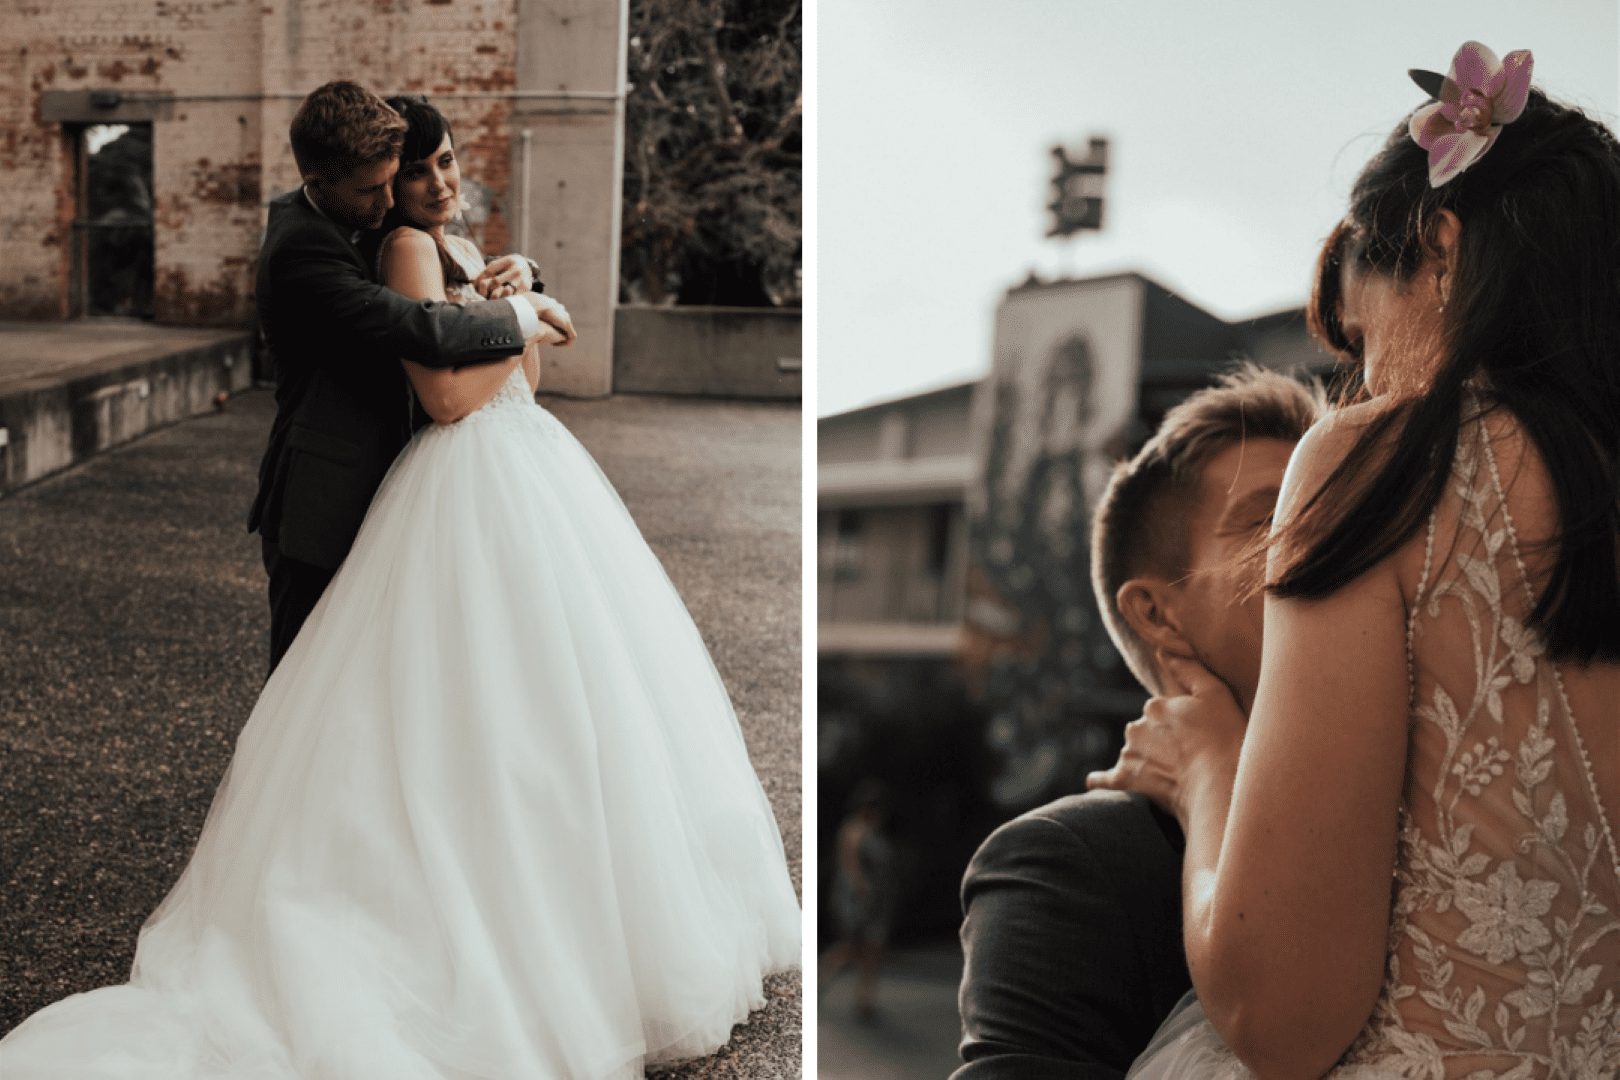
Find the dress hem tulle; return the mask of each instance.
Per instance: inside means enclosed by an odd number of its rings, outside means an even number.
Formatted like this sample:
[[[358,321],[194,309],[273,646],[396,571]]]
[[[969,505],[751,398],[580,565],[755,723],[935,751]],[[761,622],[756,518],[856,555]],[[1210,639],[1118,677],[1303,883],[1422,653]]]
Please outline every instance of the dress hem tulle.
[[[753,769],[722,682],[684,605],[607,480],[568,430],[536,404],[517,369],[505,390],[469,422],[425,430],[401,453],[372,503],[353,549],[265,688],[241,734],[186,871],[142,930],[132,977],[140,981],[68,998],[37,1013],[0,1041],[0,1071],[10,1080],[611,1080],[713,1054],[766,999],[765,976],[798,966],[801,918],[773,813]]]

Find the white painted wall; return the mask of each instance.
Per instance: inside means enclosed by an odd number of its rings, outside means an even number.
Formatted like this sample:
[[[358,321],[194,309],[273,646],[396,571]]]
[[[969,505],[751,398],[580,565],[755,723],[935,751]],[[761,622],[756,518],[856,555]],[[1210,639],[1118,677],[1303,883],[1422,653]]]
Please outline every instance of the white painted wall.
[[[1024,476],[1040,456],[1078,449],[1086,455],[1088,504],[1101,493],[1093,490],[1093,473],[1106,477],[1105,447],[1123,432],[1135,417],[1141,369],[1141,339],[1145,282],[1132,274],[1119,276],[1014,289],[1005,295],[996,312],[991,373],[980,385],[973,408],[973,443],[981,457],[988,437],[994,390],[999,384],[1015,387],[1024,414],[1014,428],[1007,470],[998,482],[1007,490],[1020,490]],[[1051,423],[1043,428],[1038,419],[1044,409],[1047,378],[1056,348],[1077,335],[1089,343],[1093,366],[1090,404],[1067,393],[1053,404]],[[981,499],[985,496],[981,486],[971,497]],[[1083,409],[1090,422],[1081,424]]]

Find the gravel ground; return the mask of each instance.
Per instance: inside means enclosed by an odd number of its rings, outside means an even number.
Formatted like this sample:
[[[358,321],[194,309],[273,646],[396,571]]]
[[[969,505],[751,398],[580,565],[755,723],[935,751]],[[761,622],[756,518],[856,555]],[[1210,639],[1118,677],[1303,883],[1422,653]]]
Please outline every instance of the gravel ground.
[[[242,527],[274,402],[257,390],[234,399],[227,412],[172,427],[0,501],[0,1005],[0,1032],[58,997],[126,979],[138,928],[180,873],[263,677],[268,621],[257,540]],[[627,397],[594,402],[547,401],[601,462],[683,595],[731,691],[753,759],[781,826],[795,883],[800,885],[800,412],[796,406]],[[712,1058],[657,1073],[661,1077],[792,1078],[801,1075],[801,984],[797,973],[770,979],[767,1004]]]

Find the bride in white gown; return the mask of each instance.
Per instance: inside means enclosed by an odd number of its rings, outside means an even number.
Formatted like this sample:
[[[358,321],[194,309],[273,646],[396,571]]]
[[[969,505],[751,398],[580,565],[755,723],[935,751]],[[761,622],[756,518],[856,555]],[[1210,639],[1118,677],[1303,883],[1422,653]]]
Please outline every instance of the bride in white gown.
[[[1620,140],[1599,122],[1530,88],[1531,57],[1466,42],[1445,75],[1417,73],[1436,101],[1414,110],[1358,177],[1347,214],[1324,246],[1310,315],[1323,341],[1361,374],[1362,392],[1305,434],[1288,466],[1271,539],[1260,686],[1247,721],[1223,683],[1188,658],[1167,658],[1182,692],[1150,702],[1116,766],[1093,784],[1142,791],[1176,814],[1186,833],[1184,940],[1198,1003],[1172,1016],[1130,1073],[1137,1080],[1331,1076],[1336,1080],[1598,1080],[1620,1076],[1620,464]]]
[[[613,490],[582,446],[533,398],[534,356],[446,375],[407,365],[424,404],[441,421],[421,430],[390,469],[347,559],[267,684],[241,735],[188,867],[142,930],[129,983],[69,997],[31,1016],[0,1042],[0,1074],[8,1080],[63,1079],[441,1080],[640,1077],[645,1063],[703,1055],[726,1043],[733,1025],[763,1003],[763,975],[798,964],[801,919],[772,812],[751,766],[729,699],[686,609]],[[459,185],[447,129],[434,154],[414,161],[409,140],[396,186],[400,209],[424,230],[400,229],[385,241],[383,261],[394,288],[466,296],[466,284],[438,279],[440,251],[475,275],[482,263],[469,243],[442,237]]]

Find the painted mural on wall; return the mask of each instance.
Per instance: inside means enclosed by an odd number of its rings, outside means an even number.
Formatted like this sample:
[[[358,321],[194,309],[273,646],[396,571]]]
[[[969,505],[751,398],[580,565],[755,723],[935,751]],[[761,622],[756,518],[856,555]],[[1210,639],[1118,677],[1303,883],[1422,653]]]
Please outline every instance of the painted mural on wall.
[[[1135,694],[1102,624],[1092,597],[1088,552],[1089,508],[1097,493],[1097,477],[1114,455],[1116,440],[1096,429],[1098,389],[1096,352],[1084,333],[1068,333],[1037,356],[1022,356],[1015,347],[999,355],[978,404],[983,467],[968,500],[969,564],[964,665],[988,722],[986,737],[998,761],[992,797],[1007,809],[1025,806],[1077,788],[1086,770],[1106,764],[1117,748],[1121,709],[1129,709]]]

